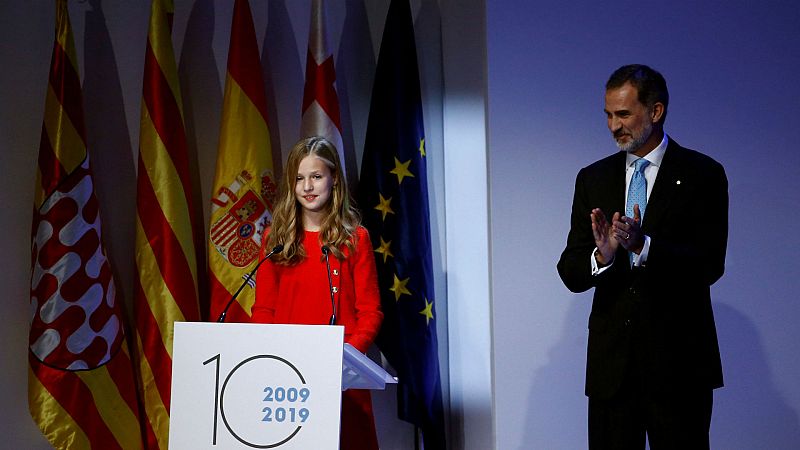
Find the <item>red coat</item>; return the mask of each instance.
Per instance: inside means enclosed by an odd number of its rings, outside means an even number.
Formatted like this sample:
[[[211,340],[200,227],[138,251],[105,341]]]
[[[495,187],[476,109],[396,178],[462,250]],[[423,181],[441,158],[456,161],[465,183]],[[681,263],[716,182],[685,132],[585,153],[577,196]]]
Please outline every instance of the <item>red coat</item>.
[[[266,261],[256,274],[256,295],[251,321],[257,323],[308,324],[328,324],[332,311],[328,274],[319,239],[319,232],[304,231],[303,243],[306,256],[299,264],[288,266],[275,264],[271,261]],[[354,252],[343,247],[346,258],[340,261],[330,253],[329,258],[336,311],[336,324],[345,326],[344,341],[365,353],[378,333],[383,317],[380,307],[380,298],[373,250],[367,230],[360,226],[355,235],[356,244]],[[341,450],[378,449],[369,391],[349,390],[343,393]]]

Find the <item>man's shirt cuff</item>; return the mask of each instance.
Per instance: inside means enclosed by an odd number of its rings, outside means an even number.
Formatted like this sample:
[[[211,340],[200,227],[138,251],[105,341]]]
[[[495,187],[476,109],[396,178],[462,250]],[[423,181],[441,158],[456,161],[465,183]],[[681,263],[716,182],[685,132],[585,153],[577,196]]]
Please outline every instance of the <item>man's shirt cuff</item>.
[[[644,237],[645,241],[644,245],[638,256],[635,253],[633,256],[633,267],[640,267],[645,266],[647,259],[648,254],[651,240],[649,236],[645,235]]]
[[[600,267],[596,259],[595,255],[598,250],[597,246],[590,255],[591,265],[591,276],[595,276],[600,274],[612,266],[614,261],[613,260],[608,264],[602,267]]]

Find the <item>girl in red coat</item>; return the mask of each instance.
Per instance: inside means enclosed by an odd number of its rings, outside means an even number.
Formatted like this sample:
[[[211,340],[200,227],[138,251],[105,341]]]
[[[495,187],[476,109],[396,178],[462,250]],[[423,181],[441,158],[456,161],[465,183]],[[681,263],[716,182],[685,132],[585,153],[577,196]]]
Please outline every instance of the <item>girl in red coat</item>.
[[[364,353],[377,335],[383,316],[380,310],[380,300],[374,256],[368,232],[360,224],[360,216],[352,205],[346,181],[342,176],[341,164],[336,150],[330,142],[320,137],[312,137],[299,141],[289,153],[280,190],[279,199],[274,209],[272,225],[262,249],[262,254],[280,244],[284,247],[260,268],[256,277],[256,297],[252,312],[252,321],[260,323],[309,324],[329,324],[332,316],[331,285],[335,305],[335,325],[344,325],[344,340]],[[343,393],[340,450],[377,450],[378,446],[369,390],[348,390]],[[331,284],[329,282],[323,247],[329,251]]]

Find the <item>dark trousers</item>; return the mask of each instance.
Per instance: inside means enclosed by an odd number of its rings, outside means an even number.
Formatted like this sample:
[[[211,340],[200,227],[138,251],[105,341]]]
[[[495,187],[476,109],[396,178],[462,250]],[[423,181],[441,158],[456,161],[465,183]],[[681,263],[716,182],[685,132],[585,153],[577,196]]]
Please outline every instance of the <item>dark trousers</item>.
[[[589,450],[645,450],[645,439],[649,440],[650,450],[709,450],[709,433],[714,391],[710,389],[695,390],[691,392],[683,391],[667,394],[653,394],[646,391],[641,384],[627,382],[616,395],[609,399],[589,399]]]

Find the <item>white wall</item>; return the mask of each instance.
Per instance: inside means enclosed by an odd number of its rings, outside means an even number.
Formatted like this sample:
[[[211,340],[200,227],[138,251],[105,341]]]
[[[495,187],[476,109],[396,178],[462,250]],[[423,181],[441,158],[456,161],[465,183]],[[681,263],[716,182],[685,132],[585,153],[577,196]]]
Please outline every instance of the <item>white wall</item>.
[[[796,147],[800,94],[795,85],[800,67],[800,9],[794,1],[669,2],[632,0],[600,2],[579,0],[566,2],[487,1],[492,279],[497,449],[509,450],[586,448],[586,399],[583,395],[587,325],[592,292],[574,296],[561,283],[554,267],[566,241],[574,179],[579,169],[617,150],[606,128],[603,110],[603,85],[612,71],[625,63],[649,63],[665,75],[671,95],[666,131],[683,145],[709,154],[725,165],[730,183],[730,233],[725,276],[711,289],[727,387],[716,391],[711,433],[712,449],[794,449],[800,441],[800,362],[796,348],[800,338],[800,263],[800,239],[795,229],[800,215],[800,154]],[[703,232],[703,217],[687,217],[687,232]]]
[[[451,399],[451,449],[488,450],[496,448],[495,443],[492,360],[490,251],[488,205],[488,171],[486,122],[486,45],[485,0],[453,0],[444,2],[443,29],[444,87],[444,127],[447,258],[447,277],[449,360]]]

